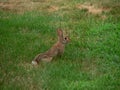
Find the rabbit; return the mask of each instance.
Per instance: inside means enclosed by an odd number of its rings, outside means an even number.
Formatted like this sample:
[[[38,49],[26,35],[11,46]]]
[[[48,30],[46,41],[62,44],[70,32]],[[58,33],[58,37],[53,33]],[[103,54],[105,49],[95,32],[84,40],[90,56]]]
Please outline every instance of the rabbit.
[[[64,52],[65,44],[69,43],[70,39],[68,36],[63,37],[63,31],[60,29],[58,29],[57,32],[58,37],[58,41],[47,51],[43,53],[37,55],[32,62],[33,65],[38,65],[40,61],[43,61],[50,62],[53,58],[54,57],[58,55],[62,55]]]

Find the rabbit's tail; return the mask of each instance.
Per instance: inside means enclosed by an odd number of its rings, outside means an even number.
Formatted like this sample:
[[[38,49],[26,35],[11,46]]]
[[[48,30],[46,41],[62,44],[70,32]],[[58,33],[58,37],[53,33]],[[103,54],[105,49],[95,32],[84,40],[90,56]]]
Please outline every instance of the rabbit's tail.
[[[41,59],[41,55],[39,53],[32,62],[33,65],[38,65]]]
[[[32,65],[37,65],[38,63],[37,62],[33,60],[32,63]]]

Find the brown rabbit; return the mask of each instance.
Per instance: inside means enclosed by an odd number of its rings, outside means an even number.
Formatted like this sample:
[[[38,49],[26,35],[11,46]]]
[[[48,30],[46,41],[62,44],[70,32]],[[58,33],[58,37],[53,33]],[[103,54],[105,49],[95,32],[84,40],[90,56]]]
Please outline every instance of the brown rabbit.
[[[44,53],[38,54],[32,62],[33,65],[35,65],[39,64],[40,61],[45,61],[50,62],[53,58],[55,56],[60,55],[64,52],[65,44],[67,44],[70,40],[68,36],[64,37],[63,36],[63,31],[60,29],[58,29],[57,32],[58,36],[58,40],[49,50]]]

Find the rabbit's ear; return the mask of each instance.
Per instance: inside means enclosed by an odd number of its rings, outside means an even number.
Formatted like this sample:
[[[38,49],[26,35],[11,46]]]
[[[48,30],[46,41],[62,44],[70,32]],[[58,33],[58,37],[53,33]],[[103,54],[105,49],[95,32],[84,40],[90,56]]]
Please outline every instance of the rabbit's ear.
[[[60,29],[58,29],[57,32],[58,36],[63,36],[63,31]]]
[[[63,40],[63,31],[60,29],[57,30],[58,37],[58,41],[62,42]]]

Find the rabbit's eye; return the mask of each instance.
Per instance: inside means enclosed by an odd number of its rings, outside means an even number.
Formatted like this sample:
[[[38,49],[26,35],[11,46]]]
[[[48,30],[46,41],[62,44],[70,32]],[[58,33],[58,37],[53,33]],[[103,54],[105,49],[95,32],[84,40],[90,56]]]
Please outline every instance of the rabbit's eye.
[[[65,41],[67,39],[65,36]]]

